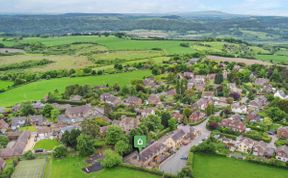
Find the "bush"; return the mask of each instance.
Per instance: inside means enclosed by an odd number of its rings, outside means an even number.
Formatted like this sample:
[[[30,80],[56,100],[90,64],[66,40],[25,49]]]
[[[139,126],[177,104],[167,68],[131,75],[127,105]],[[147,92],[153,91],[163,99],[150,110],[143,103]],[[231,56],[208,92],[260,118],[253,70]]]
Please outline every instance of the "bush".
[[[28,160],[32,160],[36,158],[36,156],[31,152],[33,151],[30,151],[26,152],[23,156],[24,159]]]
[[[60,145],[56,147],[55,148],[53,152],[53,157],[56,158],[63,158],[67,156],[67,149],[64,145]]]
[[[117,153],[111,150],[106,150],[104,153],[104,158],[105,159],[101,160],[101,166],[105,167],[106,168],[110,168],[120,165],[122,162],[122,157]]]

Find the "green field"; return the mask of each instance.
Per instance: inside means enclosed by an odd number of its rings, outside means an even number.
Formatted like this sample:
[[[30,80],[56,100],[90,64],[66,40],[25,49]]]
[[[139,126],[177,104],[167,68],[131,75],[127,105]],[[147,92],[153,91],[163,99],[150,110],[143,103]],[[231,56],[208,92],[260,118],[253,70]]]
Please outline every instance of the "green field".
[[[287,170],[274,167],[271,167],[245,161],[238,160],[212,155],[198,154],[194,154],[193,173],[194,178],[288,178],[288,172]]]
[[[69,157],[62,159],[50,159],[49,163],[48,163],[44,178],[98,178],[159,178],[161,177],[157,176],[147,173],[120,167],[115,168],[111,169],[107,169],[101,170],[97,172],[88,174],[84,173],[81,169],[85,167],[85,165],[84,158],[78,157],[69,156]]]
[[[0,94],[0,106],[10,106],[20,102],[35,100],[40,100],[50,92],[57,89],[61,92],[63,92],[66,86],[77,84],[82,85],[104,85],[108,84],[111,85],[118,83],[120,86],[124,86],[128,84],[133,80],[141,79],[147,76],[151,75],[151,71],[147,70],[139,70],[141,71],[136,71],[116,74],[97,76],[80,77],[72,78],[63,78],[47,80],[43,80],[35,82],[12,89]]]
[[[25,131],[36,132],[37,130],[35,126],[26,126],[24,127],[20,127],[19,130],[21,131]]]
[[[33,149],[36,150],[34,149],[39,149],[52,150],[57,146],[61,144],[56,140],[54,139],[43,139],[45,140],[41,140],[36,143]]]
[[[8,88],[8,87],[13,85],[13,82],[7,81],[1,81],[0,79],[0,90],[4,90]]]
[[[37,160],[21,161],[20,161],[18,165],[17,165],[15,170],[12,176],[12,178],[41,178],[43,177],[46,163],[46,160],[44,159],[35,159]]]
[[[273,61],[277,63],[284,63],[288,64],[288,56],[284,56],[270,55],[257,55],[256,58],[262,60],[271,62],[269,61]]]

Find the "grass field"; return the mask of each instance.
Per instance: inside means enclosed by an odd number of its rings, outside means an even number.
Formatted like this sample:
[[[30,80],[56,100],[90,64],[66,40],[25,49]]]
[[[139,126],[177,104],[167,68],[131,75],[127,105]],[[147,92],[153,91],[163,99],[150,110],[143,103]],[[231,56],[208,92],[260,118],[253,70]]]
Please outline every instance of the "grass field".
[[[19,130],[21,131],[25,131],[36,132],[37,130],[35,126],[26,126],[24,127],[20,127]]]
[[[120,167],[115,168],[111,169],[105,169],[98,172],[93,173],[89,174],[84,173],[81,169],[85,167],[85,165],[84,158],[78,157],[69,156],[69,157],[62,159],[50,159],[49,163],[48,163],[44,178],[98,178],[159,178],[161,177],[157,176],[147,173]]]
[[[212,155],[198,154],[194,154],[193,173],[194,178],[288,178],[288,171],[284,169],[266,166],[248,162]]]
[[[0,79],[0,90],[4,90],[8,88],[9,86],[13,85],[13,82],[7,81],[1,81]]]
[[[97,76],[80,77],[72,78],[63,78],[47,80],[43,80],[35,82],[12,89],[0,94],[0,106],[10,106],[17,103],[27,101],[36,100],[40,100],[50,92],[57,89],[61,92],[63,92],[66,86],[72,85],[74,84],[85,85],[85,84],[94,86],[97,85],[105,85],[107,84],[112,85],[117,83],[121,86],[124,86],[130,83],[132,80],[141,79],[146,76],[151,75],[151,71],[147,70],[141,71],[136,71],[116,74]]]
[[[36,143],[33,149],[35,150],[36,149],[42,149],[49,150],[53,150],[54,148],[55,147],[61,144],[56,140],[54,139],[43,139],[45,140],[41,140]]]
[[[277,63],[284,63],[288,64],[288,56],[284,56],[270,55],[257,55],[256,58],[262,60],[271,62],[269,61],[273,61]]]
[[[12,176],[12,178],[42,178],[45,169],[46,161],[45,159],[35,159],[37,160],[21,161],[20,161],[18,165],[16,167],[15,171]]]

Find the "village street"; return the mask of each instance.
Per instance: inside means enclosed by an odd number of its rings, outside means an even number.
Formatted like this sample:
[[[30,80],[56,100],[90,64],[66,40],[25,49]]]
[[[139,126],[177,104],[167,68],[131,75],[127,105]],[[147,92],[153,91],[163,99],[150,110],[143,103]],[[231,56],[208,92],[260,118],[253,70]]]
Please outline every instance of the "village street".
[[[190,149],[194,146],[198,145],[203,141],[201,140],[206,139],[209,137],[210,133],[210,131],[206,129],[206,124],[208,121],[207,119],[206,121],[197,126],[193,127],[201,133],[194,139],[193,139],[191,143],[185,146],[182,146],[175,154],[170,157],[160,165],[160,170],[166,173],[175,175],[181,171],[185,166],[187,162],[187,160],[183,160],[180,158],[184,157],[188,157]]]

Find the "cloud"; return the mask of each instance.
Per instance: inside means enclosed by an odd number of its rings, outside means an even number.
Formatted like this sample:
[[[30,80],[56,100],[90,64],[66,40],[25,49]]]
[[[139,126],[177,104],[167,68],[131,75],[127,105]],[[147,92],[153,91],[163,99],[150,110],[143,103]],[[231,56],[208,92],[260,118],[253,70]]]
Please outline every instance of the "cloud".
[[[75,12],[98,13],[108,12],[109,13],[113,12],[118,13],[154,13],[177,12],[190,12],[194,11],[217,10],[233,13],[244,14],[267,15],[288,15],[288,1],[284,0],[80,0],[82,1],[76,0],[0,0],[1,5],[0,8],[0,13],[60,13]]]

